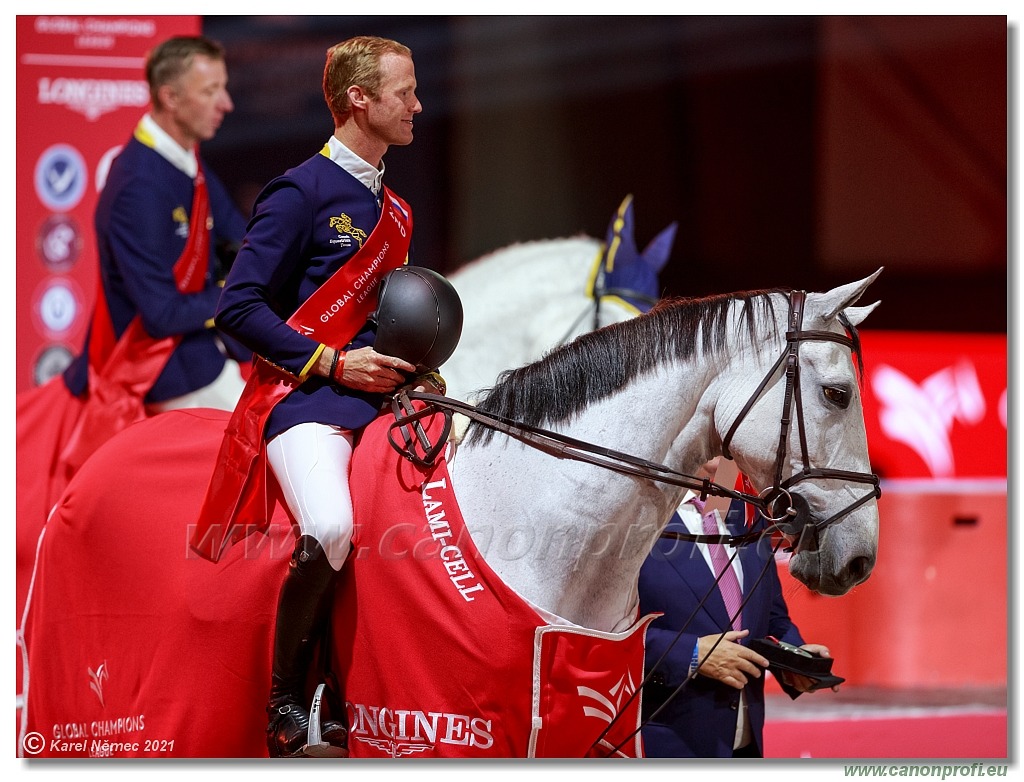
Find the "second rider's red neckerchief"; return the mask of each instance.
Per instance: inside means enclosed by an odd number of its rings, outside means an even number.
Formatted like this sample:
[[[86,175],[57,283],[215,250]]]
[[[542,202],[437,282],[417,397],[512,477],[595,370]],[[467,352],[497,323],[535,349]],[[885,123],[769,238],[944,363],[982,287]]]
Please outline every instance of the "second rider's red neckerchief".
[[[217,561],[225,547],[267,527],[266,456],[263,432],[273,407],[301,383],[301,379],[257,356],[243,393],[227,426],[224,439],[190,544],[197,553],[212,561]],[[349,296],[354,281],[361,278],[360,293],[373,293],[384,274],[405,264],[411,239],[412,217],[410,207],[386,187],[380,220],[357,253],[351,258],[303,303],[287,322],[289,326],[312,339],[335,348],[342,348],[357,334],[376,307],[377,295]]]
[[[76,425],[61,454],[61,460],[69,475],[77,470],[89,455],[112,436],[132,423],[145,417],[144,399],[159,377],[181,340],[180,335],[155,339],[146,332],[140,315],[134,316],[120,338],[116,337],[101,279],[97,283],[97,298],[89,337],[88,396]],[[173,270],[177,291],[186,294],[199,292],[204,288],[209,259],[209,199],[201,163],[194,181],[194,192],[187,243]]]

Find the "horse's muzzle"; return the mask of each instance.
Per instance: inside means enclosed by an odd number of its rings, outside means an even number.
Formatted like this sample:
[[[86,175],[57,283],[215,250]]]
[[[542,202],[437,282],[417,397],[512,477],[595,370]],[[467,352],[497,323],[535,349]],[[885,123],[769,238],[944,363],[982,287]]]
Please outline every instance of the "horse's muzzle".
[[[789,522],[779,525],[781,530],[791,545],[793,556],[790,562],[790,573],[810,589],[823,595],[840,596],[867,579],[874,565],[875,560],[873,552],[841,551],[832,551],[828,539],[829,530],[821,525],[812,513],[806,500],[798,494],[792,494],[792,506],[796,512]],[[827,565],[834,559],[846,560],[839,565]]]

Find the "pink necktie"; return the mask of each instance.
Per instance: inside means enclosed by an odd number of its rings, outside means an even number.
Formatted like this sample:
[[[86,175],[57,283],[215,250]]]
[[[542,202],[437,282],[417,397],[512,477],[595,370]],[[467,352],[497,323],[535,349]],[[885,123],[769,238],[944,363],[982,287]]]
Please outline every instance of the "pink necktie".
[[[732,628],[737,631],[742,627],[741,623],[742,617],[739,609],[742,602],[742,595],[737,576],[730,562],[724,544],[708,544],[716,577],[725,570],[718,583],[729,617],[733,617]],[[703,516],[703,525],[704,533],[708,535],[719,535],[720,533],[714,512],[710,512]]]

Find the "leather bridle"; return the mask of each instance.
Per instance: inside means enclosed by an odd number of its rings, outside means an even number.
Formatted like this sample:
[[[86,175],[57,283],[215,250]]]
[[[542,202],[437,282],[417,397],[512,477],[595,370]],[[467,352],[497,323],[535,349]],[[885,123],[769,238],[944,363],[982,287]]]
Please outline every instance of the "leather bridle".
[[[797,515],[789,489],[804,480],[812,478],[830,478],[870,484],[873,490],[829,518],[812,525],[816,532],[825,529],[865,503],[880,496],[879,480],[877,474],[814,468],[810,466],[804,421],[799,372],[799,348],[803,341],[832,341],[844,345],[855,353],[856,347],[852,337],[831,332],[802,329],[803,312],[806,296],[805,291],[790,291],[787,344],[781,355],[766,374],[729,429],[723,441],[723,455],[731,459],[729,446],[738,427],[779,372],[785,372],[786,382],[773,485],[759,495],[759,508],[770,526],[758,531],[754,540],[776,529],[793,540],[803,529],[788,521]],[[666,700],[638,727],[608,753],[609,757],[623,746],[666,707],[697,674],[700,668],[725,636],[724,630],[692,672],[682,680]],[[791,411],[795,405],[803,469],[784,480],[782,476],[787,454],[792,421]],[[775,566],[774,555],[767,557],[754,585],[744,590],[745,596],[738,610],[742,609],[767,571]],[[722,577],[720,572],[714,582],[681,626],[673,644],[677,641]],[[708,543],[727,542],[712,536],[663,532],[661,536]],[[630,701],[639,693],[668,655],[668,648],[646,675]],[[787,506],[775,518],[769,514],[784,500]],[[611,730],[611,723],[594,742],[593,747]],[[775,547],[775,552],[783,544],[780,540]],[[847,326],[852,332],[852,325],[847,322]]]
[[[779,358],[769,370],[730,427],[723,441],[722,448],[724,457],[731,459],[730,444],[739,426],[779,372],[785,372],[785,388],[773,484],[760,493],[762,515],[788,537],[795,538],[802,530],[791,523],[784,523],[798,515],[793,507],[790,489],[803,481],[816,478],[835,479],[871,485],[872,490],[840,511],[825,520],[813,523],[814,529],[820,532],[867,502],[880,497],[879,477],[875,474],[825,468],[812,468],[809,458],[800,381],[799,346],[806,341],[833,341],[855,351],[854,341],[849,335],[819,330],[802,330],[806,291],[790,291],[789,300],[788,329],[786,333],[787,344]],[[795,406],[803,469],[783,480],[792,422],[791,412]]]

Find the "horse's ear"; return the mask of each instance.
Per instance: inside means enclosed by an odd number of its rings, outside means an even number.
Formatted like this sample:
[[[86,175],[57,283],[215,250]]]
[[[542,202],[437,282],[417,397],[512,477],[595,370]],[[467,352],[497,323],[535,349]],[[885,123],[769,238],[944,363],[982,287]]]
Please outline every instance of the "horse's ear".
[[[830,320],[836,317],[840,311],[846,309],[857,302],[867,288],[880,274],[884,266],[870,276],[859,281],[838,287],[826,293],[820,295],[820,303],[822,310],[822,316],[825,321]]]
[[[621,249],[627,257],[633,258],[638,254],[634,237],[634,224],[633,197],[630,193],[624,198],[609,224],[605,238],[606,252],[615,245],[621,243]]]
[[[645,263],[656,273],[661,271],[669,259],[677,230],[678,222],[673,222],[663,230],[647,245],[641,256]]]
[[[845,308],[844,312],[850,322],[854,326],[859,326],[864,320],[881,302],[877,301],[869,306],[850,307]]]

